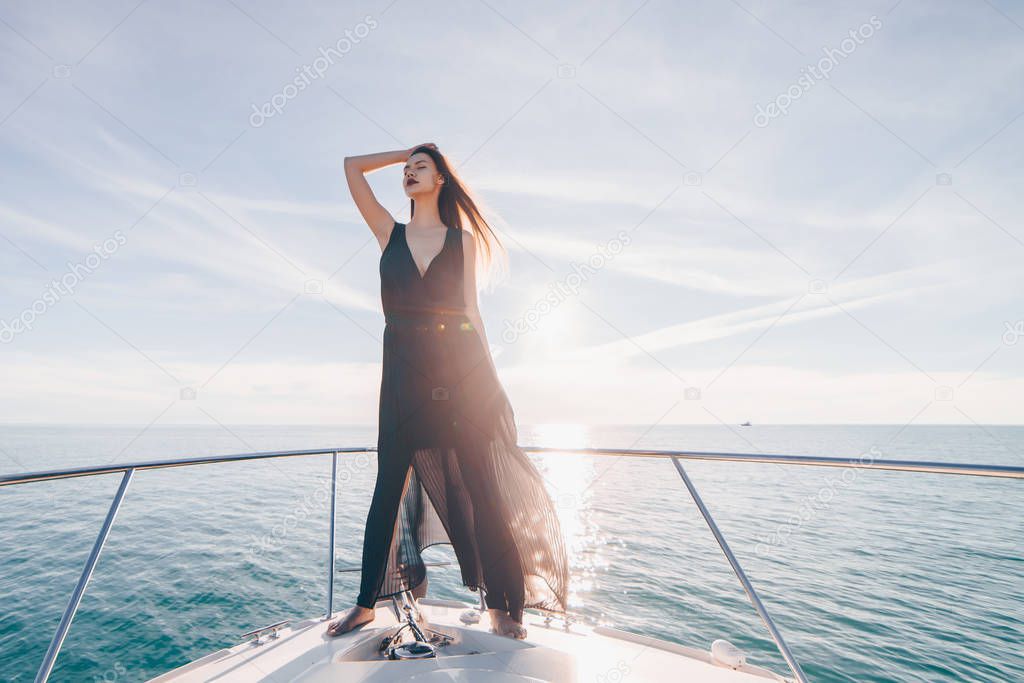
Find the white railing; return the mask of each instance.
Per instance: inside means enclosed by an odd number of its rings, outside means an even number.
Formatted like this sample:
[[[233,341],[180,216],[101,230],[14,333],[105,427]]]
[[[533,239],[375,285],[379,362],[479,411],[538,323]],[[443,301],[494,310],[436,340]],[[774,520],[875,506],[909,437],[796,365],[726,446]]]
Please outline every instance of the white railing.
[[[681,463],[685,459],[717,462],[764,463],[790,465],[868,469],[1024,479],[1024,467],[907,460],[850,460],[841,458],[813,456],[658,450],[633,450],[577,448],[522,447],[525,452],[670,459],[710,529],[756,611],[763,621],[781,654],[799,683],[807,683],[806,677]],[[219,463],[278,458],[331,455],[331,497],[328,546],[327,619],[332,615],[334,586],[337,464],[339,455],[376,452],[376,447],[345,447],[313,450],[276,451],[149,461],[0,475],[0,487],[63,479],[121,473],[122,478],[78,581],[36,675],[35,683],[45,683],[49,677],[129,486],[137,471],[151,470]]]

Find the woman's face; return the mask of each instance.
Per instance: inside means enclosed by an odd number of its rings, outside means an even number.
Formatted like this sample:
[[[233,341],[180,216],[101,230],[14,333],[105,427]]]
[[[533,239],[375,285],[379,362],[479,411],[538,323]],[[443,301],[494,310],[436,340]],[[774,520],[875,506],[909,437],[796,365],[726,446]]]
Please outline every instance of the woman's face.
[[[442,185],[440,181],[441,177],[433,160],[429,155],[423,152],[418,152],[410,156],[403,170],[403,187],[407,196],[412,197],[419,195],[439,192]]]

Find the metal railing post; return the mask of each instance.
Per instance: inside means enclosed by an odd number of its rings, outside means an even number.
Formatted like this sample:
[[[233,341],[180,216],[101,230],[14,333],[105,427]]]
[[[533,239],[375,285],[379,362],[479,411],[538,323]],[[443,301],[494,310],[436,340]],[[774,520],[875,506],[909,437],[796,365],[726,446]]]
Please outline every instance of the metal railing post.
[[[806,683],[806,678],[746,576],[680,462],[684,460],[737,463],[760,463],[820,467],[834,467],[988,477],[1024,480],[1024,467],[1017,465],[995,465],[968,463],[864,458],[858,459],[796,455],[665,450],[648,450],[522,446],[522,450],[529,453],[579,454],[639,458],[670,458],[756,610],[766,625],[782,655],[799,682]],[[84,568],[37,674],[36,683],[45,683],[51,673],[128,487],[136,471],[292,457],[332,455],[331,509],[328,569],[328,615],[332,615],[335,565],[337,462],[339,454],[374,453],[377,447],[370,446],[242,453],[218,456],[201,456],[100,465],[8,474],[0,474],[0,488],[37,482],[122,473],[122,480]],[[481,609],[486,609],[485,593],[480,591]],[[355,567],[344,571],[361,571]],[[436,563],[429,566],[451,563]]]
[[[124,472],[120,485],[108,510],[106,517],[75,588],[35,678],[36,683],[45,683],[52,672],[55,662],[98,560],[113,523],[134,473],[134,469],[129,469]]]
[[[677,458],[673,457],[672,460],[685,485],[744,589],[750,601],[767,627],[777,647],[799,683],[808,683],[807,679],[781,634],[778,630],[738,561],[689,477]]]
[[[326,619],[330,619],[333,612],[334,583],[335,567],[336,517],[336,493],[338,453],[334,451],[332,455],[329,532],[328,582],[327,593],[327,604]]]

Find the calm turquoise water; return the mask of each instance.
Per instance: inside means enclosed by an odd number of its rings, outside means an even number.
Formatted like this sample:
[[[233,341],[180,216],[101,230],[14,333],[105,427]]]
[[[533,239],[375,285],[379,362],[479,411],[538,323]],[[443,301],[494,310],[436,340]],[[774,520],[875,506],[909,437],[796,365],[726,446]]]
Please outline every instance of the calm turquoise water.
[[[811,468],[693,463],[687,469],[812,681],[1024,681],[1024,487],[1020,481]],[[58,662],[52,681],[141,681],[236,641],[245,630],[284,618],[311,616],[325,607],[327,457],[137,473]],[[574,609],[595,621],[700,647],[723,636],[746,650],[751,661],[785,673],[786,669],[670,463],[553,455],[536,458],[558,505],[572,548]],[[0,489],[0,679],[31,681],[119,482],[117,475]],[[564,427],[521,428],[521,444],[705,449],[822,454],[842,457],[915,458],[1011,464],[1024,463],[1024,427],[1006,427],[660,427],[578,428]],[[109,428],[0,426],[0,472],[204,454],[373,444],[373,428],[271,427],[195,427]],[[375,468],[373,456],[343,460],[340,471],[338,567],[357,567]],[[430,594],[474,600],[459,584],[457,567],[430,569]],[[340,573],[336,585],[336,608],[346,608],[357,592],[358,573]],[[448,547],[428,549],[436,560],[454,559]]]

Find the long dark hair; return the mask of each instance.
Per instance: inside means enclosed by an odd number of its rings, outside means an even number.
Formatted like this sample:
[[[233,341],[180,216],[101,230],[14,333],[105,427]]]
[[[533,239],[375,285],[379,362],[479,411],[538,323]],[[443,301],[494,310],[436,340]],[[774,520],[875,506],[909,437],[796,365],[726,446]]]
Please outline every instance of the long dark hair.
[[[438,171],[444,179],[438,198],[438,206],[440,219],[445,226],[461,230],[469,228],[478,243],[478,262],[486,273],[495,259],[504,249],[494,231],[478,207],[478,201],[474,199],[464,183],[459,178],[443,154],[434,148],[427,146],[420,146],[411,151],[410,156],[421,152],[429,155],[433,160]],[[410,199],[410,217],[415,213],[415,200]],[[481,280],[486,280],[486,274],[482,273]]]

